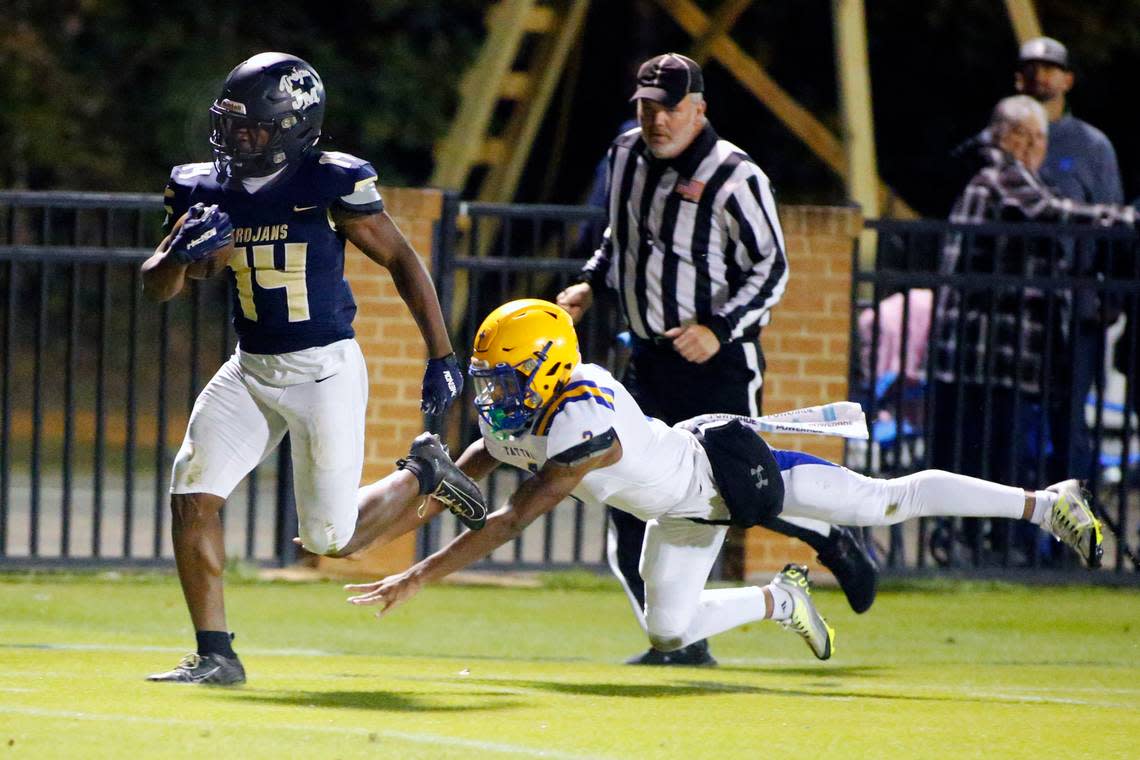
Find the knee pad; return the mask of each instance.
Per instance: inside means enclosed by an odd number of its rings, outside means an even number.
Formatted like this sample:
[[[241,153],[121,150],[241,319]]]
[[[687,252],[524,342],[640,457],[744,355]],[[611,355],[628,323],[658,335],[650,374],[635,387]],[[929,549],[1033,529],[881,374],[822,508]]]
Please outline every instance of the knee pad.
[[[171,489],[173,493],[188,493],[197,492],[198,481],[201,475],[202,463],[195,463],[195,457],[196,449],[193,444],[185,440],[176,455],[172,466]]]
[[[300,537],[303,546],[307,551],[320,555],[335,555],[348,544],[354,533],[355,526],[350,527],[347,531],[338,529],[332,522],[313,520],[315,521],[307,521],[299,526]]]
[[[653,647],[661,651],[673,651],[681,648],[684,634],[688,629],[691,620],[683,619],[680,615],[672,614],[665,610],[649,608],[646,611],[646,624],[648,636]]]

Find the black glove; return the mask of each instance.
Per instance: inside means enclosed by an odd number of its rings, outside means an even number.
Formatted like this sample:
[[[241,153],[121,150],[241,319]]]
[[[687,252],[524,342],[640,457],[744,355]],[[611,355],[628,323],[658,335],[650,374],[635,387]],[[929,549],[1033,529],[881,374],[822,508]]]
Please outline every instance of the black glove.
[[[442,414],[461,393],[463,388],[463,374],[453,352],[443,357],[428,359],[423,380],[421,410],[430,415]]]
[[[168,247],[168,255],[181,264],[195,263],[210,254],[232,243],[233,237],[233,228],[229,216],[215,205],[206,206],[202,203],[198,203],[190,208],[182,225]]]

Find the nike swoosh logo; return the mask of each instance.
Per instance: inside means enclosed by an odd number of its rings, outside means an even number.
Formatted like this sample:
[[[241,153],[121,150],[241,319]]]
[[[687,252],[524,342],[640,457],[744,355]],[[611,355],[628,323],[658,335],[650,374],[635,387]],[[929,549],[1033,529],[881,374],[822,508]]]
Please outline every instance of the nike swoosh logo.
[[[312,210],[318,208],[317,204],[310,206],[294,206],[293,211],[297,213]]]
[[[201,682],[205,680],[220,670],[222,668],[218,666],[213,669],[203,674],[196,676],[192,676],[192,682]]]
[[[438,497],[443,496],[442,500],[448,505],[450,509],[461,516],[476,519],[486,514],[485,506],[476,502],[472,504],[469,500],[467,494],[443,480],[435,495]]]
[[[339,373],[334,373],[334,374],[321,378],[315,380],[316,383],[320,383],[325,381],[326,380],[336,376]]]

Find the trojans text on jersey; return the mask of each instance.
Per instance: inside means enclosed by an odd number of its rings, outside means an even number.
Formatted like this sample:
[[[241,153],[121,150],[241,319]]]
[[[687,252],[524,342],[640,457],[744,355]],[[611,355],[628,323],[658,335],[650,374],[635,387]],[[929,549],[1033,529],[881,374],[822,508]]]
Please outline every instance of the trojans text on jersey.
[[[266,225],[255,227],[236,227],[234,231],[234,244],[240,244],[267,242],[274,242],[287,239],[288,233],[288,224],[278,224],[274,225]]]

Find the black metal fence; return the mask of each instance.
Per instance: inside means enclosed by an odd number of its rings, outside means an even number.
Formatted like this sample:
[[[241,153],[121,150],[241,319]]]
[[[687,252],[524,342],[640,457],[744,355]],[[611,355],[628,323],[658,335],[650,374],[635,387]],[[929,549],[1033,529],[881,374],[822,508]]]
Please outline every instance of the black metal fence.
[[[436,236],[435,271],[444,311],[450,317],[453,342],[460,354],[467,355],[480,322],[494,308],[514,298],[539,297],[552,300],[577,274],[605,216],[601,210],[589,207],[476,203],[461,202],[453,195],[447,195]],[[519,538],[479,564],[481,568],[523,569],[600,568],[605,564],[605,512],[569,501],[534,523]],[[590,311],[578,329],[584,358],[619,371],[625,351],[617,339],[620,329],[616,309],[602,304]],[[447,433],[455,451],[479,436],[469,383],[463,401],[450,415]],[[435,521],[422,532],[417,549],[421,557],[432,552],[460,530],[457,520]],[[525,475],[512,468],[499,468],[486,486],[490,505],[501,505]]]
[[[138,267],[157,241],[162,215],[161,196],[83,193],[0,192],[0,519],[0,566],[165,564],[172,561],[167,517],[170,467],[197,392],[233,350],[228,298],[220,281],[192,282],[189,294],[160,305],[142,302]],[[225,508],[227,555],[274,563],[292,557],[288,478],[278,478],[272,463],[256,472]]]
[[[1136,570],[1140,436],[1136,417],[1140,355],[1140,326],[1140,252],[1135,233],[1023,225],[951,226],[925,222],[870,222],[877,235],[876,267],[853,277],[851,393],[869,411],[873,440],[849,449],[848,464],[874,474],[900,474],[935,465],[1021,485],[1040,486],[1068,475],[1086,476],[1108,530],[1106,565],[1120,573]],[[194,398],[211,373],[233,351],[228,299],[221,281],[194,282],[190,294],[162,305],[141,302],[138,263],[151,252],[161,217],[161,198],[148,195],[0,192],[0,566],[165,564],[171,562],[167,517],[168,472]],[[597,235],[603,213],[594,208],[463,203],[448,195],[435,240],[435,272],[456,347],[464,354],[483,315],[512,297],[553,297],[572,280]],[[927,350],[938,323],[938,295],[950,289],[969,297],[990,313],[1036,314],[1050,327],[1041,338],[1040,388],[1003,387],[985,361],[972,383],[941,382]],[[890,569],[947,566],[1008,572],[1019,567],[1073,567],[1075,560],[1026,527],[1003,521],[926,520],[870,532]],[[254,474],[226,506],[226,554],[261,563],[285,563],[293,558],[294,520],[286,450]],[[498,568],[600,567],[604,562],[605,515],[578,503],[557,508],[483,563]],[[615,306],[602,303],[593,308],[580,329],[584,358],[620,372],[625,355]],[[941,276],[936,269],[944,244],[957,233],[963,246],[992,249],[998,266]],[[470,402],[450,413],[444,430],[455,447],[474,439],[477,430]],[[420,535],[418,552],[425,555],[459,530],[457,521],[436,521]],[[505,468],[487,484],[492,504],[501,503],[521,477]],[[994,357],[992,334],[970,349]],[[959,329],[958,361],[967,340]],[[1037,264],[1025,270],[1027,250]]]
[[[1038,488],[1073,476],[1084,479],[1107,529],[1105,566],[1119,572],[1136,571],[1138,446],[1137,423],[1140,305],[1140,239],[1134,231],[1007,223],[959,226],[929,221],[876,221],[867,225],[878,234],[874,268],[854,275],[850,390],[867,408],[873,432],[870,445],[849,447],[849,464],[871,473],[896,476],[932,466],[1020,486]],[[875,532],[889,568],[938,566],[976,569],[1075,568],[1078,559],[1027,522],[1000,520],[927,519]],[[950,274],[939,274],[939,262],[955,251],[960,265]]]

